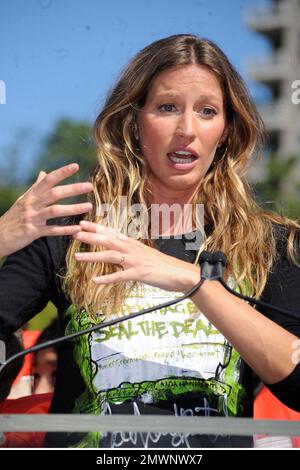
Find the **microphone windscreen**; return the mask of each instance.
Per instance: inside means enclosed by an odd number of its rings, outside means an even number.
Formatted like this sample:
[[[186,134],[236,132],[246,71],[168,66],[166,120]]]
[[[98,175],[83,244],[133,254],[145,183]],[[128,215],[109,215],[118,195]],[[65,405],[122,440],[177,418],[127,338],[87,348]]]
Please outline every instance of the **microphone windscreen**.
[[[203,251],[200,255],[199,259],[199,263],[201,264],[205,262],[211,263],[212,261],[212,255],[211,253],[207,251]]]
[[[214,253],[213,253],[212,257],[212,261],[214,264],[218,262],[221,262],[223,266],[226,266],[227,261],[227,257],[226,256],[223,252],[219,251]]]

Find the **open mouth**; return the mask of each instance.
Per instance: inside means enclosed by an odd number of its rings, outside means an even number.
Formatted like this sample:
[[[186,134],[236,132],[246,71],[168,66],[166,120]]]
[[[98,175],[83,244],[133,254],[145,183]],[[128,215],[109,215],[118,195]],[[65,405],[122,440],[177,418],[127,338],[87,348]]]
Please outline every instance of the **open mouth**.
[[[168,157],[172,162],[177,163],[191,163],[197,159],[196,157],[190,154],[190,156],[180,157],[173,153],[174,154],[168,154]]]
[[[176,168],[188,168],[189,166],[193,166],[192,164],[197,160],[196,156],[188,152],[184,151],[177,151],[172,153],[168,153],[167,156],[169,160],[173,165]]]

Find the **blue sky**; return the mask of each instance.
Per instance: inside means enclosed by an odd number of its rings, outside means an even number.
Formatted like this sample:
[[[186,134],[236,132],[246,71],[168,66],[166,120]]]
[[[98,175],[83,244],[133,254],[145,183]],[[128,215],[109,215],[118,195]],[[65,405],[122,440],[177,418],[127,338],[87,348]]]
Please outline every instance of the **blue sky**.
[[[122,0],[0,0],[0,79],[6,83],[6,105],[0,105],[0,162],[5,156],[5,148],[13,143],[18,132],[22,129],[28,129],[29,137],[24,143],[24,165],[28,166],[38,151],[38,143],[60,117],[67,116],[75,119],[93,121],[101,107],[104,98],[122,68],[138,50],[156,39],[178,33],[193,33],[213,40],[222,48],[234,65],[246,80],[246,60],[266,53],[268,46],[263,38],[249,30],[245,22],[245,10],[261,6],[264,0]],[[258,98],[261,94],[258,88],[247,82],[254,96]]]

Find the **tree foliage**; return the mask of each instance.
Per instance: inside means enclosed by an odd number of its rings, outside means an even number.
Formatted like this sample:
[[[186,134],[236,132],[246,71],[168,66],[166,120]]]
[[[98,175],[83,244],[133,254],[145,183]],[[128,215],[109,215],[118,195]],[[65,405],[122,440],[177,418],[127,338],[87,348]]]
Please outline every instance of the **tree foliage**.
[[[254,189],[260,204],[267,209],[274,210],[289,217],[296,219],[300,218],[300,184],[296,176],[299,171],[299,158],[295,155],[284,157],[278,154],[274,154],[268,158],[266,172],[266,176],[265,180],[254,185]]]
[[[65,118],[61,118],[56,124],[52,132],[45,137],[42,143],[42,150],[36,161],[30,183],[35,180],[37,174],[42,170],[48,172],[70,163],[75,162],[79,164],[80,168],[78,173],[68,180],[68,183],[81,180],[86,180],[90,172],[96,164],[96,150],[92,138],[92,131],[91,126],[84,122],[78,122]]]

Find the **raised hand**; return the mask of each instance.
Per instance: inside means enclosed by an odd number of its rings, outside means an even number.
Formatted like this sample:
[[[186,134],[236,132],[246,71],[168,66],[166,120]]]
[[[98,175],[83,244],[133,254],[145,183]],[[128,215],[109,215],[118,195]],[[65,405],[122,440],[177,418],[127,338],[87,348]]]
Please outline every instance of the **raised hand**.
[[[93,188],[92,184],[88,182],[70,184],[68,185],[56,186],[57,184],[76,173],[79,169],[79,164],[73,163],[54,170],[48,174],[42,171],[40,172],[36,181],[23,195],[19,197],[11,207],[0,219],[0,256],[6,256],[25,247],[33,241],[43,236],[51,236],[72,235],[81,230],[80,225],[69,225],[65,226],[47,225],[47,220],[59,217],[76,215],[86,213],[92,209],[92,204],[87,202],[67,205],[62,205],[56,204],[57,201],[74,196],[91,192]]]
[[[150,247],[135,239],[128,237],[120,232],[102,225],[87,221],[81,221],[80,223],[82,230],[72,236],[73,238],[87,244],[94,246],[101,245],[106,251],[98,252],[81,252],[75,253],[75,260],[82,262],[90,262],[109,263],[121,266],[124,270],[92,279],[97,284],[106,284],[130,281],[139,281],[155,287],[170,291],[184,292],[192,288],[200,279],[200,268],[187,262],[165,254],[154,248]]]

